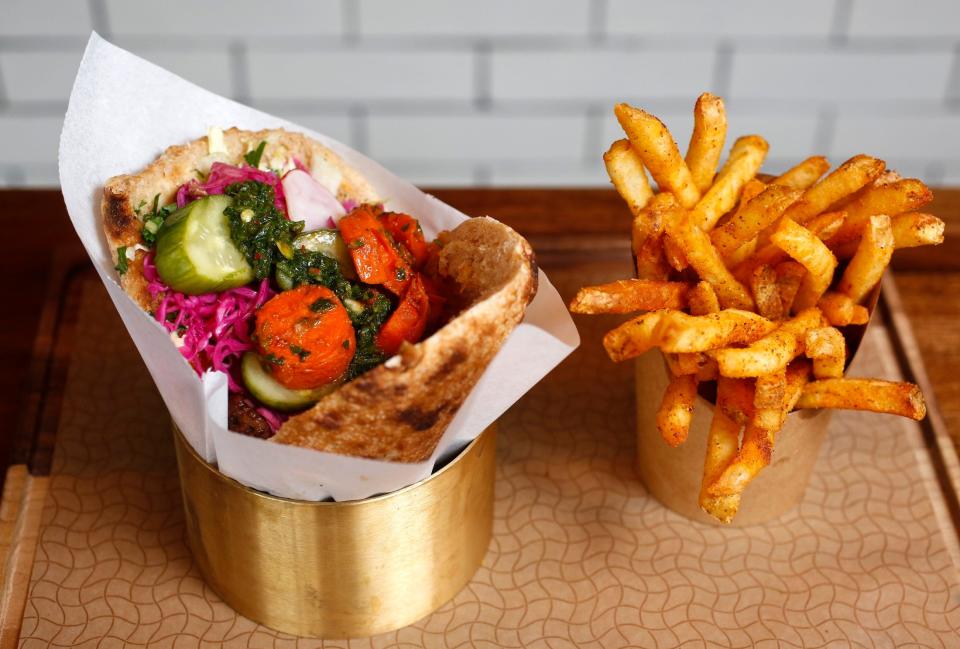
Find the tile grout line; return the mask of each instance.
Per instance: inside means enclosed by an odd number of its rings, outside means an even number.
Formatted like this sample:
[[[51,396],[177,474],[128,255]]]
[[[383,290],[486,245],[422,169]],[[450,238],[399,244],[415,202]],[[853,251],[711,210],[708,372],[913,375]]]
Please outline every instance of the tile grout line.
[[[245,42],[238,40],[228,45],[229,65],[233,97],[236,101],[249,105],[252,97],[250,85],[249,63],[247,46]]]
[[[853,0],[835,0],[834,10],[833,14],[828,38],[831,44],[835,46],[845,46],[849,44],[850,38],[849,33],[852,16],[852,4]]]
[[[715,93],[722,97],[728,97],[730,90],[733,68],[733,59],[735,51],[735,46],[732,41],[726,40],[717,44],[715,52],[714,65],[712,72],[712,83]]]
[[[489,112],[492,108],[493,101],[492,94],[492,49],[492,45],[487,41],[479,41],[474,47],[473,83],[474,97],[474,107],[481,112]]]
[[[355,45],[359,43],[361,39],[361,25],[360,14],[358,4],[350,0],[341,0],[341,30],[344,43],[348,45]]]
[[[88,5],[93,29],[102,37],[109,40],[112,36],[107,8],[105,4],[104,0],[88,0]]]
[[[607,36],[607,27],[608,4],[607,0],[592,0],[589,6],[588,23],[588,33],[590,41],[596,44],[605,43]]]

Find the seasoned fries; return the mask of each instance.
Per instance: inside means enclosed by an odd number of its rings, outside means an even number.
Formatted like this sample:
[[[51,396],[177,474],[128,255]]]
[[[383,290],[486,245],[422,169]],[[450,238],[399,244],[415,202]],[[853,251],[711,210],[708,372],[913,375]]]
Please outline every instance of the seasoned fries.
[[[803,309],[815,305],[831,283],[838,262],[833,254],[823,242],[807,229],[788,218],[784,218],[775,232],[771,236],[771,242],[801,264],[808,271],[801,284],[793,305],[796,309]]]
[[[662,191],[668,191],[674,195],[683,207],[692,208],[700,200],[700,193],[694,182],[689,169],[680,154],[674,139],[664,124],[657,118],[641,110],[622,103],[615,106],[615,114],[634,148]]]
[[[580,289],[570,305],[570,310],[574,313],[594,314],[605,313],[630,313],[638,311],[648,311],[662,309],[683,309],[687,304],[686,297],[690,289],[687,284],[680,282],[634,279],[628,279]]]
[[[647,178],[641,159],[633,149],[629,141],[625,139],[614,142],[603,156],[607,172],[614,186],[635,216],[639,215],[653,196],[653,191]]]
[[[874,412],[898,415],[919,421],[925,417],[926,409],[922,394],[917,386],[909,383],[900,383],[874,379],[857,379],[837,378],[813,381],[806,385],[797,404],[797,408],[829,408],[863,410]]]
[[[727,124],[725,109],[722,99],[710,93],[703,93],[697,100],[694,110],[694,128],[685,159],[696,187],[702,194],[711,186],[718,166],[726,136]]]
[[[805,353],[807,357],[813,360],[813,374],[817,379],[830,378],[842,378],[846,356],[846,344],[842,334],[838,329],[831,327],[809,329],[805,336]]]
[[[826,322],[818,309],[812,308],[805,310],[790,320],[784,322],[776,330],[744,348],[726,348],[713,350],[711,354],[717,361],[721,375],[731,377],[759,377],[783,370],[791,360],[803,352],[806,332],[810,329],[825,326]]]
[[[658,429],[666,442],[670,445],[675,447],[681,444],[686,440],[692,419],[693,407],[697,394],[697,380],[694,374],[673,375],[664,394],[656,419]]]
[[[838,292],[846,294],[856,303],[861,303],[874,286],[879,282],[890,260],[894,250],[894,240],[890,218],[886,215],[876,215],[870,217],[857,250],[847,267],[837,288]]]
[[[675,447],[687,439],[700,383],[716,381],[716,403],[708,435],[699,502],[704,511],[726,524],[736,515],[744,489],[771,462],[777,435],[794,408],[845,408],[897,414],[918,419],[926,414],[922,396],[914,384],[844,378],[850,326],[867,324],[871,313],[863,303],[880,281],[894,249],[942,243],[945,225],[938,217],[916,211],[931,200],[930,190],[918,179],[903,179],[880,159],[857,154],[833,170],[824,156],[811,156],[779,176],[758,175],[769,148],[764,138],[754,135],[737,138],[724,164],[717,170],[728,126],[721,98],[705,92],[696,103],[692,138],[684,158],[666,126],[653,115],[623,103],[613,109],[628,139],[614,142],[603,157],[609,176],[633,214],[632,243],[638,278],[582,288],[569,307],[576,313],[641,313],[608,332],[602,342],[612,361],[624,361],[658,347],[664,355],[671,379],[657,411],[656,425],[666,443]],[[655,194],[647,177],[647,170],[659,186]],[[849,260],[840,276],[838,259]]]

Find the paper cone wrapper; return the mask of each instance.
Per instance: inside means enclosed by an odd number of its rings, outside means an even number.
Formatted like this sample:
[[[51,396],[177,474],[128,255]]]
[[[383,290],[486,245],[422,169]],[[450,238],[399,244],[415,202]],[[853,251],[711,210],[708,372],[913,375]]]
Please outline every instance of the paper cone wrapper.
[[[175,348],[167,332],[120,288],[101,225],[100,204],[103,184],[113,175],[139,172],[169,146],[183,144],[205,135],[210,126],[251,130],[278,128],[304,133],[330,149],[367,178],[389,210],[406,212],[418,218],[428,238],[457,226],[468,217],[410,184],[360,153],[327,136],[206,91],[92,34],[75,80],[60,140],[59,165],[62,191],[69,216],[175,422],[193,449],[208,463],[216,463],[221,472],[247,486],[279,496],[303,500],[356,500],[394,491],[428,477],[437,465],[456,455],[579,345],[579,336],[561,298],[542,272],[539,277],[539,289],[523,320],[512,333],[467,398],[427,462],[396,463],[320,452],[241,435],[227,429],[227,386],[225,373],[208,372],[200,379]]]
[[[692,520],[713,525],[723,525],[719,521],[701,510],[698,503],[710,426],[715,405],[698,395],[687,440],[677,448],[671,447],[664,441],[655,424],[656,413],[669,380],[663,356],[659,353],[650,352],[636,359],[637,433],[637,472],[650,493],[668,508]],[[788,415],[784,427],[777,435],[771,463],[748,485],[742,496],[740,507],[731,525],[746,526],[761,524],[777,518],[795,506],[802,499],[829,425],[832,412],[827,410],[799,410]]]

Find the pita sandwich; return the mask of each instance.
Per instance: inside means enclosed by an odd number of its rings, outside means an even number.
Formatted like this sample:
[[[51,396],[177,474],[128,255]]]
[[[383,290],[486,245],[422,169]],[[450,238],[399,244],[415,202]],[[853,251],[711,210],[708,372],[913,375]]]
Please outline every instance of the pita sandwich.
[[[439,236],[438,273],[456,289],[455,302],[463,306],[440,329],[416,344],[404,343],[397,355],[336,389],[309,408],[288,418],[271,437],[272,441],[341,454],[402,462],[418,462],[429,458],[451,420],[523,314],[537,291],[537,269],[534,255],[527,241],[512,229],[492,219],[483,217],[469,220]],[[244,156],[265,142],[261,167],[287,171],[296,161],[343,203],[379,203],[381,199],[363,176],[330,150],[304,135],[280,130],[244,131],[233,128],[169,148],[139,173],[112,177],[104,186],[101,213],[104,232],[116,263],[122,250],[127,258],[127,271],[120,276],[121,287],[144,309],[152,314],[156,305],[147,288],[143,265],[148,249],[143,238],[143,206],[152,204],[158,195],[160,206],[174,202],[178,188],[208,171],[213,162],[242,165]],[[231,423],[241,416],[256,416],[249,404],[237,403],[231,397]]]

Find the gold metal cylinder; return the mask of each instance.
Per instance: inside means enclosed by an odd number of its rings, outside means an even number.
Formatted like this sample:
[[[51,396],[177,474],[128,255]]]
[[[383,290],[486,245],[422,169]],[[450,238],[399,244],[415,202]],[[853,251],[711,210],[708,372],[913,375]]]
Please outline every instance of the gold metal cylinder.
[[[308,502],[279,498],[253,490],[227,477],[197,455],[178,429],[174,433],[189,541],[195,559],[209,586],[240,614],[276,630],[302,636],[326,638],[364,637],[400,628],[425,617],[452,598],[468,582],[483,559],[491,537],[495,462],[495,426],[491,426],[445,467],[422,481],[393,493],[360,501],[336,502]]]

